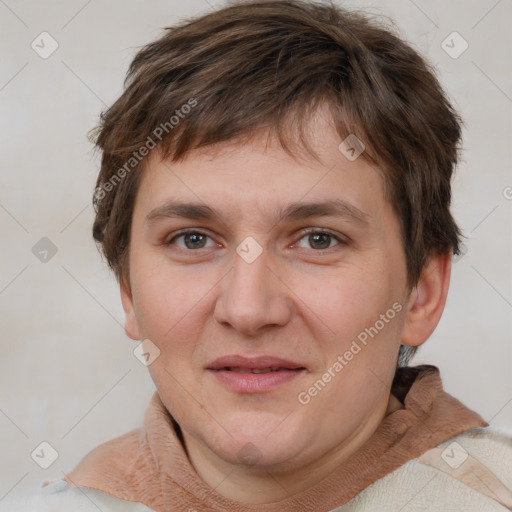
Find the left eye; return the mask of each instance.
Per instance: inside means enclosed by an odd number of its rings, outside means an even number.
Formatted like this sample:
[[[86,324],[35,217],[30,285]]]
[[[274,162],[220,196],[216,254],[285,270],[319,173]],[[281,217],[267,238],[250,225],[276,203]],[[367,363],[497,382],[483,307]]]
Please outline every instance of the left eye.
[[[310,231],[301,237],[300,240],[307,239],[307,243],[313,248],[323,250],[331,248],[331,242],[334,240],[338,242],[336,245],[344,243],[339,238],[332,234],[324,231]]]

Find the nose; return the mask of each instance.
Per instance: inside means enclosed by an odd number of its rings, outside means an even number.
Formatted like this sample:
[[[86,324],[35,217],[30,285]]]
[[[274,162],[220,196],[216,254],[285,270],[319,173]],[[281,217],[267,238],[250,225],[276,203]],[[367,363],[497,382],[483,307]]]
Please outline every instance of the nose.
[[[253,261],[247,260],[235,253],[233,259],[233,268],[219,284],[221,288],[214,310],[214,317],[219,323],[230,326],[245,336],[253,337],[267,330],[271,326],[284,326],[290,319],[292,312],[291,292],[282,279],[271,258],[264,249],[261,254]]]

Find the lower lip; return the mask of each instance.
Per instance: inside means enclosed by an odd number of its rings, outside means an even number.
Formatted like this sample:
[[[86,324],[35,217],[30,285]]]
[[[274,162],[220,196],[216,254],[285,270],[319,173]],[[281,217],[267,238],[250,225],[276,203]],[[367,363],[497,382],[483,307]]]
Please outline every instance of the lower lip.
[[[281,370],[274,372],[255,374],[257,373],[242,373],[226,370],[208,370],[227,388],[235,392],[248,393],[259,393],[269,391],[298,377],[304,373],[304,369],[296,370]]]

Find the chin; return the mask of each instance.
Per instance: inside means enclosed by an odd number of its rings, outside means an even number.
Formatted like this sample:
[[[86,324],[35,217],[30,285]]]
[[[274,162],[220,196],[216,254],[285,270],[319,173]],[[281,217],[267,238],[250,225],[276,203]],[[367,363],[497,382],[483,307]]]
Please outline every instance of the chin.
[[[241,441],[237,446],[238,449],[233,450],[233,443],[229,446],[223,448],[213,447],[217,456],[231,464],[263,471],[271,471],[275,472],[278,468],[288,468],[292,464],[294,459],[298,454],[292,453],[288,450],[270,443],[263,445],[261,441],[249,441]]]
[[[287,465],[304,453],[304,449],[309,445],[304,442],[297,426],[292,424],[284,425],[287,420],[283,421],[283,417],[277,422],[275,417],[271,423],[266,415],[256,413],[244,415],[244,419],[238,417],[236,423],[232,422],[222,423],[231,435],[227,434],[225,430],[218,431],[212,436],[205,436],[205,441],[211,450],[224,460],[231,464],[262,469],[275,469],[280,466]],[[212,439],[219,441],[212,446]]]

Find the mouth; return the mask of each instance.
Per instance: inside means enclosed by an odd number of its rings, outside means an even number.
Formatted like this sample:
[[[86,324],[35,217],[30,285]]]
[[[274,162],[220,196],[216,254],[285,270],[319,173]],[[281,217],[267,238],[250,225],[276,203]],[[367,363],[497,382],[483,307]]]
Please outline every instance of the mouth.
[[[293,380],[299,376],[307,372],[306,367],[296,362],[268,356],[264,356],[253,358],[249,358],[237,355],[235,356],[227,356],[216,360],[210,364],[206,368],[222,386],[232,391],[242,393],[260,393],[267,392]]]
[[[304,368],[288,368],[284,367],[268,368],[255,368],[231,367],[224,367],[215,371],[229,371],[239,373],[263,374],[281,371],[296,371]]]

